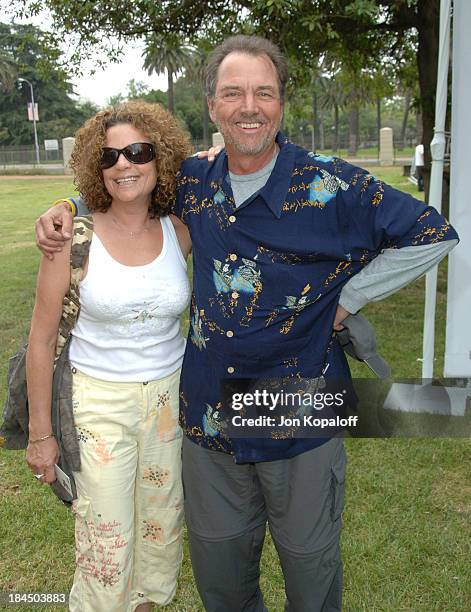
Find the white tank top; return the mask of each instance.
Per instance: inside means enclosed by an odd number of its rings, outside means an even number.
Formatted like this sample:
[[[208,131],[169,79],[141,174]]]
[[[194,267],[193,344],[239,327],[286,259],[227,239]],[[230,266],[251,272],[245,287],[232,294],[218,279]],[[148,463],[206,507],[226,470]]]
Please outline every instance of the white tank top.
[[[186,266],[172,222],[168,217],[162,217],[161,221],[163,237],[163,244],[161,254],[149,264],[138,266],[126,266],[113,259],[95,232],[91,241],[87,275],[80,285],[81,311],[72,335],[70,350],[70,363],[76,368],[93,377],[108,381],[131,382],[142,382],[164,378],[181,366],[186,341],[181,337],[179,317],[188,305],[191,291],[186,272]]]

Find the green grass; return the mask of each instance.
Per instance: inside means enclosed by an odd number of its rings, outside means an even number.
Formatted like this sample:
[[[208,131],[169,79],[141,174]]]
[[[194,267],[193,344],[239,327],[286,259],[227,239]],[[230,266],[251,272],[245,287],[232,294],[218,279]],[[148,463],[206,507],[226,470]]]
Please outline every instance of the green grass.
[[[378,156],[378,147],[359,148],[355,157],[358,158],[371,158],[376,159]],[[402,149],[394,148],[394,157],[399,158],[408,158],[412,159],[415,150],[411,147],[406,147]],[[346,158],[350,157],[347,149],[340,149],[334,153],[336,156],[342,158]],[[315,150],[319,153],[322,153],[326,155],[333,155],[332,150],[327,149],[325,150]]]
[[[471,600],[469,560],[470,522],[471,517],[470,448],[468,440],[436,439],[351,439],[346,441],[349,459],[346,506],[342,544],[345,568],[344,610],[352,612],[460,612],[469,609],[465,602]],[[0,452],[0,591],[66,592],[70,589],[74,569],[72,516],[47,489],[37,483],[24,463],[24,452]],[[39,256],[35,247],[33,221],[57,197],[72,192],[71,181],[58,178],[21,180],[1,178],[0,189],[2,275],[0,279],[0,380],[5,381],[7,360],[27,334],[34,297],[34,288]],[[382,354],[391,362],[395,377],[420,377],[420,366],[424,284],[423,279],[385,301],[368,306],[364,311],[376,328]],[[262,562],[262,586],[269,612],[281,612],[283,608],[283,581],[272,542],[268,536]],[[197,612],[202,610],[193,580],[190,562],[186,552],[176,600],[166,609],[170,612]],[[436,374],[443,370],[446,273],[444,265],[440,267],[437,313],[437,351]],[[374,168],[373,172],[394,186],[417,195],[415,189],[397,168]],[[354,362],[353,368],[355,376],[366,376],[365,368]],[[3,403],[5,389],[2,383],[0,397]],[[60,609],[44,606],[43,611]]]

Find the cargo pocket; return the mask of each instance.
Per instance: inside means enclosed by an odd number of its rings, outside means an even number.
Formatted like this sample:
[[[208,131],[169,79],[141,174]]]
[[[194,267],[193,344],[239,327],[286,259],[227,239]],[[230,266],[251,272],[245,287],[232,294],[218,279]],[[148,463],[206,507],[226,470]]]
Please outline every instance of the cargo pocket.
[[[341,516],[344,508],[345,492],[346,457],[344,449],[342,448],[341,456],[336,464],[331,467],[331,517],[333,522],[337,521]]]

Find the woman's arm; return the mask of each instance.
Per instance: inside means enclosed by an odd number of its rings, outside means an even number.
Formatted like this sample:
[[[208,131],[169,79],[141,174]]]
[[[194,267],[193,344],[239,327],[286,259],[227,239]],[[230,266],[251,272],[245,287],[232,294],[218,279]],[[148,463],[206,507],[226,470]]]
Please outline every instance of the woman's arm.
[[[169,217],[172,222],[183,254],[186,260],[188,255],[191,251],[192,245],[190,235],[187,226],[176,216],[170,213]]]
[[[26,454],[26,460],[34,474],[43,474],[41,481],[49,483],[55,481],[54,465],[58,459],[58,445],[53,437],[35,443],[34,441],[49,435],[52,431],[51,418],[51,404],[54,356],[59,324],[61,316],[63,299],[68,290],[70,282],[70,242],[68,242],[62,251],[57,253],[52,261],[43,255],[38,275],[35,307],[33,312],[27,357],[27,379],[29,410],[29,443]]]

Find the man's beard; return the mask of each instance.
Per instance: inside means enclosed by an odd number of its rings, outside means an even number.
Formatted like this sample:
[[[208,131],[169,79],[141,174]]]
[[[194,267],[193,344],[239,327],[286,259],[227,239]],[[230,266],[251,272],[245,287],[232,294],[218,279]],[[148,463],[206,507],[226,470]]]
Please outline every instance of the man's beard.
[[[281,120],[278,125],[274,125],[263,137],[261,140],[253,142],[247,142],[243,140],[243,134],[240,139],[234,136],[232,128],[235,130],[238,129],[234,124],[227,121],[220,122],[216,120],[215,123],[224,138],[225,146],[230,145],[238,152],[245,155],[257,155],[269,148],[275,141],[275,138],[281,126]],[[255,119],[244,119],[244,122],[249,123],[261,120],[259,119]],[[228,129],[224,129],[226,125]]]

